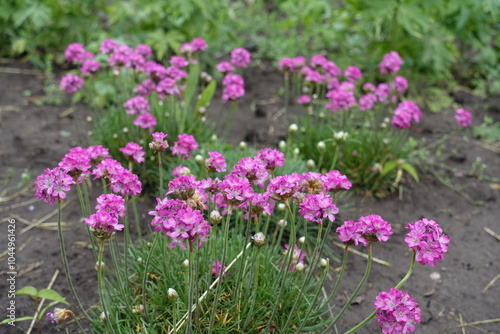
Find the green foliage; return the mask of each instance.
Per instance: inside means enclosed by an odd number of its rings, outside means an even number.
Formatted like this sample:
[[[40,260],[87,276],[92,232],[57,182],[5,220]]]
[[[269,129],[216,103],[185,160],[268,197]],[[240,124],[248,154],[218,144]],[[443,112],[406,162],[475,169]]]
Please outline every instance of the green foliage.
[[[490,117],[485,117],[482,124],[474,127],[473,130],[474,136],[479,138],[488,142],[492,142],[492,143],[500,141],[500,122],[496,122]]]

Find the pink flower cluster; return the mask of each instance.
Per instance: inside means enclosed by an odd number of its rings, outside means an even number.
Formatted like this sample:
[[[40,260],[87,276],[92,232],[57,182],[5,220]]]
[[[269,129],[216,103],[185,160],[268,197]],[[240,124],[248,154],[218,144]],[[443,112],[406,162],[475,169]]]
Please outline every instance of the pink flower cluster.
[[[213,261],[211,268],[211,270],[212,276],[216,278],[221,276],[222,272],[226,270],[227,267],[222,265],[222,263],[221,262],[216,260],[217,261]],[[222,276],[221,281],[224,281],[223,277]],[[226,271],[225,275],[227,276],[228,273]]]
[[[251,60],[251,54],[245,49],[241,47],[233,50],[232,50],[230,55],[231,57],[231,64],[237,67],[244,68],[248,66],[250,64]]]
[[[197,37],[198,38],[194,38],[191,42],[183,43],[180,48],[179,52],[182,54],[187,54],[189,55],[203,51],[204,51],[209,47],[203,38]]]
[[[77,92],[83,87],[84,81],[82,78],[74,74],[70,73],[68,73],[61,78],[60,85],[60,89],[65,91],[68,94],[73,94]]]
[[[236,48],[231,53],[231,62],[223,61],[219,63],[216,67],[224,76],[222,83],[224,87],[222,94],[222,99],[224,103],[230,100],[236,101],[245,95],[244,83],[244,79],[239,75],[232,72],[236,67],[243,68],[249,65],[251,61],[251,55],[248,51],[243,48]]]
[[[422,114],[418,106],[412,101],[406,100],[407,101],[400,102],[394,112],[391,122],[392,125],[399,129],[403,129],[407,128],[411,126],[411,121],[413,120],[418,123]]]
[[[377,324],[382,327],[382,333],[393,334],[398,334],[409,333],[415,331],[415,325],[421,322],[421,312],[417,302],[406,293],[394,288],[392,288],[388,291],[381,292],[376,298],[374,305],[377,310],[376,312],[377,318]]]
[[[455,117],[456,124],[462,127],[466,127],[470,125],[472,121],[472,116],[470,112],[465,109],[461,108],[459,110],[458,108],[455,112],[454,119]]]
[[[358,222],[352,221],[345,221],[342,226],[338,227],[336,230],[340,239],[345,243],[357,245],[360,243],[366,246],[370,243],[378,241],[380,242],[388,240],[390,235],[394,233],[391,230],[391,225],[380,217],[379,215],[369,215],[360,218]]]
[[[104,159],[92,170],[92,175],[95,175],[94,179],[101,178],[108,180],[110,188],[113,192],[123,196],[128,195],[138,195],[142,190],[142,185],[137,175],[132,173],[121,165],[118,161],[111,159]]]
[[[392,51],[384,55],[384,57],[378,66],[379,66],[381,75],[382,74],[395,74],[399,72],[399,70],[403,64],[403,59],[396,51]]]
[[[205,167],[209,173],[221,172],[225,172],[226,170],[226,161],[224,157],[218,152],[208,152],[208,156],[210,157],[205,160]]]
[[[183,160],[187,159],[192,156],[192,151],[197,150],[199,147],[194,137],[190,135],[186,134],[180,134],[178,137],[178,141],[174,142],[174,144],[172,148],[171,146],[172,155],[180,155]]]
[[[149,148],[153,150],[155,152],[161,152],[168,148],[170,146],[165,138],[169,135],[161,132],[154,132],[153,134],[152,132],[153,141],[149,143]]]
[[[429,266],[434,267],[438,261],[441,261],[448,250],[448,246],[450,239],[449,237],[443,234],[443,231],[435,221],[426,219],[425,218],[414,223],[407,224],[406,228],[411,230],[410,231],[405,238],[405,242],[415,251],[417,261],[422,265],[429,264]]]
[[[120,196],[113,194],[103,194],[97,198],[96,213],[89,216],[88,218],[84,218],[85,224],[89,225],[92,232],[98,238],[108,239],[110,237],[117,231],[121,231],[124,227],[124,225],[119,223],[119,218],[124,218],[125,208],[125,200]]]
[[[125,147],[121,148],[119,148],[119,152],[120,151],[126,155],[130,160],[134,160],[138,163],[141,163],[145,161],[144,154],[145,156],[145,152],[144,152],[142,147],[138,144],[133,142],[128,142]]]
[[[315,223],[322,224],[323,220],[327,217],[332,223],[335,219],[334,214],[338,214],[339,210],[333,202],[332,198],[327,195],[328,194],[320,193],[318,194],[307,194],[299,205],[299,212],[302,217],[310,221]]]
[[[168,247],[172,248],[179,246],[183,249],[187,249],[186,240],[191,245],[198,241],[198,248],[201,248],[208,236],[209,230],[212,227],[205,221],[201,212],[190,207],[183,201],[178,199],[171,199],[165,198],[163,199],[157,198],[157,204],[154,211],[150,211],[149,214],[154,216],[151,224],[154,226],[155,231],[164,233],[172,240]]]
[[[140,114],[149,112],[150,108],[150,106],[148,100],[141,96],[137,96],[131,98],[124,103],[124,105],[127,114],[132,115]]]
[[[70,190],[70,185],[75,183],[72,177],[68,175],[64,169],[60,167],[57,167],[53,169],[45,169],[43,173],[37,177],[37,179],[34,183],[36,187],[35,195],[37,199],[43,199],[47,204],[54,205],[58,200],[58,202],[65,198],[66,198],[66,192]]]

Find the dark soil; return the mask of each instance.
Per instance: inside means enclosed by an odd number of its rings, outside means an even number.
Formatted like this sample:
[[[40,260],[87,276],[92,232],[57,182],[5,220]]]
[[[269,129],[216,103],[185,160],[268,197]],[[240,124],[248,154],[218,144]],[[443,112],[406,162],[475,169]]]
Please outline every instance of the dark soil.
[[[454,185],[465,186],[464,191],[473,201],[481,201],[484,205],[478,206],[430,175],[421,175],[421,183],[406,182],[403,194],[395,194],[381,200],[356,195],[350,198],[351,207],[341,212],[340,219],[355,220],[364,215],[378,214],[391,223],[395,232],[389,241],[375,246],[374,257],[389,262],[390,266],[374,263],[368,283],[338,325],[338,332],[344,332],[373,311],[373,299],[379,292],[395,285],[405,274],[410,263],[410,252],[404,241],[405,225],[425,217],[437,221],[451,238],[449,250],[443,261],[433,268],[417,264],[413,274],[403,288],[420,303],[422,310],[422,322],[417,328],[417,333],[500,333],[500,280],[492,282],[500,273],[500,241],[485,231],[485,227],[500,235],[499,185],[486,178],[481,181],[465,176],[451,178]],[[75,145],[84,145],[88,129],[85,106],[36,106],[32,101],[42,94],[43,75],[32,72],[30,66],[7,60],[0,64],[0,180],[7,180],[8,168],[15,170],[10,184],[2,184],[0,193],[1,245],[7,244],[7,227],[9,219],[16,220],[16,290],[28,284],[40,289],[48,286],[53,276],[58,273],[52,288],[66,297],[74,305],[65,277],[59,250],[57,234],[52,225],[56,220],[55,207],[34,200],[32,182],[46,168],[53,168],[67,151]],[[227,141],[234,143],[244,140],[257,146],[276,145],[286,134],[287,125],[280,100],[276,94],[282,83],[281,75],[264,67],[251,70],[247,76],[247,94],[241,101],[239,114]],[[72,278],[84,305],[89,308],[97,302],[95,262],[91,250],[81,246],[88,240],[76,194],[70,193],[66,202],[70,202],[62,216],[66,224],[65,238]],[[450,150],[444,153],[444,161],[451,166],[467,172],[477,157],[487,166],[486,175],[500,177],[500,163],[498,145],[489,145],[473,139],[469,128],[467,142],[457,135],[449,141]],[[421,123],[412,129],[414,136],[434,140],[453,129],[453,110],[447,110],[438,114],[425,113]],[[481,99],[465,93],[454,95],[457,102],[475,115],[473,125],[480,124],[485,114],[500,121],[500,114],[495,99]],[[363,257],[351,253],[346,273],[335,302],[339,306],[348,298],[364,272],[366,263]],[[7,256],[2,252],[0,291],[1,319],[6,318],[9,301]],[[16,300],[16,318],[33,315],[35,306],[28,296],[18,296]],[[29,321],[14,326],[0,325],[0,333],[27,332]],[[42,321],[42,333],[65,332],[64,325],[50,325],[45,317]],[[26,188],[17,188],[21,174],[26,168],[32,176]],[[379,325],[373,320],[358,333],[380,333]],[[496,318],[498,322],[482,323],[459,328],[461,323],[470,323]],[[435,281],[430,278],[432,273],[440,273],[440,279]],[[30,99],[21,95],[26,89],[32,92]],[[30,71],[21,73],[8,73],[15,69],[25,69]],[[221,104],[217,100],[212,103],[215,110]],[[332,261],[333,270],[341,265]],[[334,279],[338,271],[332,270]],[[36,324],[32,332],[39,330]],[[0,253],[8,248],[3,246]]]

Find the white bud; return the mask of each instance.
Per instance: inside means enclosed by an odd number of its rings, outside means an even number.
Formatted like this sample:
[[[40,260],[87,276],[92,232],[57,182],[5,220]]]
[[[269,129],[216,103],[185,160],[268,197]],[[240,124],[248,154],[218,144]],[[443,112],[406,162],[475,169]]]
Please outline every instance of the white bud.
[[[283,203],[279,203],[277,207],[278,211],[284,212],[286,208],[286,205]]]
[[[326,148],[326,146],[325,142],[321,141],[320,140],[317,144],[317,148],[320,152],[324,152]]]
[[[212,142],[216,142],[218,138],[216,134],[213,134],[210,139]]]
[[[168,298],[173,300],[174,299],[178,298],[178,294],[176,290],[172,288],[169,288],[167,291],[167,296]]]
[[[95,270],[98,271],[99,269],[103,269],[103,271],[106,267],[105,263],[101,261],[102,262],[97,261],[95,265]]]
[[[286,149],[286,142],[282,140],[281,140],[278,145],[280,150],[283,151]]]
[[[185,259],[182,264],[183,266],[187,268],[188,266],[189,268],[189,260],[187,259]]]
[[[299,156],[300,152],[299,148],[294,148],[293,153],[295,156]]]
[[[100,317],[99,315],[99,319],[102,323],[103,322],[109,318],[105,312],[101,312]]]
[[[293,134],[297,132],[298,131],[298,127],[297,124],[294,123],[289,126],[289,130],[290,134]]]
[[[127,132],[129,131],[127,127],[125,127],[121,130],[125,133],[129,133]]]
[[[143,261],[142,257],[139,257],[139,259],[138,257],[136,261],[139,263],[142,263]]]
[[[279,220],[277,225],[279,226],[277,227],[283,227],[287,226],[287,221],[286,221],[282,219],[280,220]]]
[[[205,123],[206,121],[206,116],[202,116],[200,120],[201,120],[202,123]]]
[[[203,106],[199,108],[199,112],[201,115],[205,115],[207,110],[205,106],[204,108]]]
[[[199,164],[203,164],[204,163],[204,159],[203,156],[202,156],[198,154],[198,155],[195,156],[195,162]]]
[[[301,262],[300,262],[295,266],[295,270],[296,270],[300,272],[304,270],[305,269],[305,265]]]
[[[299,238],[298,241],[299,244],[304,244],[305,242],[305,237],[303,236]]]
[[[265,235],[261,232],[259,232],[252,237],[252,238],[254,242],[254,246],[259,247],[261,247],[265,245],[266,239]]]
[[[433,272],[429,275],[432,280],[437,281],[441,279],[441,276],[439,272]]]
[[[241,150],[246,150],[247,148],[247,143],[243,141],[242,140],[239,144],[240,151]]]
[[[115,132],[112,137],[115,139],[119,137],[118,136]]]
[[[92,117],[91,116],[87,116],[86,119],[87,122],[91,122],[92,121]]]
[[[315,161],[311,159],[307,160],[306,164],[307,168],[311,170],[315,168]]]
[[[321,258],[319,264],[321,268],[325,268],[329,265],[329,261],[327,259],[323,258]]]
[[[222,219],[222,217],[219,211],[215,210],[213,210],[210,214],[209,220],[211,224],[215,225],[219,223]]]

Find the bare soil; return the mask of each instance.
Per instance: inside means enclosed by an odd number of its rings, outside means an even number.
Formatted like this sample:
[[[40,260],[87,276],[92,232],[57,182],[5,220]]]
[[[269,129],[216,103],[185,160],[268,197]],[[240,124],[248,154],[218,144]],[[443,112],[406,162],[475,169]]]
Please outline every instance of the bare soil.
[[[494,281],[500,274],[500,241],[485,230],[489,229],[500,235],[499,185],[486,178],[480,181],[467,176],[455,176],[452,180],[455,185],[464,187],[464,192],[474,201],[481,201],[484,205],[478,206],[431,175],[421,175],[421,183],[407,182],[403,193],[381,200],[356,195],[350,198],[351,207],[340,214],[340,220],[350,219],[355,220],[364,215],[379,214],[393,225],[394,233],[389,241],[374,247],[374,256],[390,265],[374,263],[368,283],[337,326],[339,332],[344,332],[373,311],[373,299],[379,292],[395,285],[405,274],[410,263],[410,252],[404,241],[405,225],[425,217],[437,221],[451,238],[449,250],[443,261],[433,268],[417,264],[412,276],[403,288],[420,303],[422,310],[422,322],[417,328],[417,333],[500,333],[500,280]],[[53,224],[56,220],[55,208],[34,199],[32,182],[46,168],[53,168],[70,148],[77,145],[85,145],[88,128],[86,120],[87,110],[84,105],[38,106],[31,102],[43,94],[43,75],[25,64],[12,60],[4,60],[0,66],[0,180],[7,180],[8,169],[12,168],[14,172],[11,183],[0,185],[1,268],[0,290],[1,320],[7,316],[10,271],[7,262],[7,226],[14,218],[16,227],[15,286],[17,290],[29,284],[40,289],[47,287],[55,276],[52,288],[73,302],[66,280],[59,250],[57,233]],[[275,95],[283,83],[280,74],[263,65],[248,71],[245,78],[247,94],[240,103],[240,110],[227,141],[235,144],[243,140],[258,146],[275,146],[286,134],[287,124],[280,99]],[[89,308],[97,302],[97,281],[92,251],[84,247],[87,237],[76,194],[70,192],[62,218],[66,224],[65,239],[72,277],[84,305]],[[478,156],[487,167],[486,175],[500,177],[500,161],[498,145],[489,145],[474,139],[469,129],[467,141],[462,140],[462,135],[452,138],[444,158],[448,165],[467,171]],[[421,123],[412,128],[413,135],[433,141],[452,130],[453,123],[453,110],[446,110],[439,114],[425,113]],[[465,93],[453,95],[458,104],[474,113],[473,125],[481,124],[484,114],[500,121],[499,97],[483,99]],[[335,302],[339,306],[347,299],[364,272],[366,263],[362,256],[351,252],[346,273]],[[15,300],[17,318],[34,314],[34,305],[28,296],[17,296]],[[30,322],[22,322],[14,326],[0,325],[0,333],[18,333],[27,331]],[[42,333],[65,332],[64,325],[55,326],[42,319]],[[373,320],[358,333],[377,333],[381,330]],[[26,168],[31,175],[31,182],[18,188],[19,178]],[[336,276],[339,263],[332,261],[332,280]],[[495,318],[498,322],[470,324]],[[21,94],[28,89],[32,94],[29,99]],[[432,273],[439,273],[440,278],[436,281],[431,278]],[[218,95],[213,103],[214,108],[218,107]],[[36,324],[32,332],[39,331]],[[73,326],[71,332],[79,332]]]

